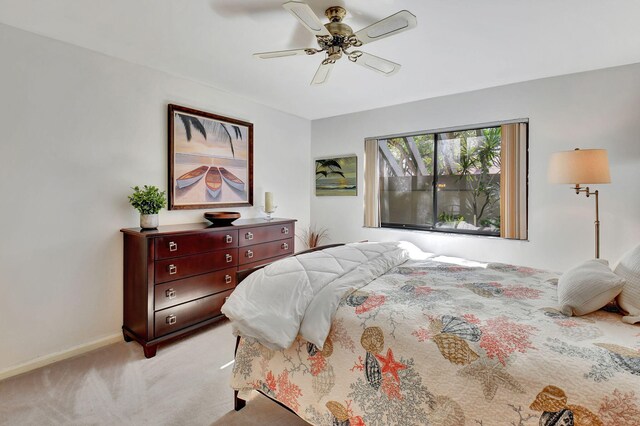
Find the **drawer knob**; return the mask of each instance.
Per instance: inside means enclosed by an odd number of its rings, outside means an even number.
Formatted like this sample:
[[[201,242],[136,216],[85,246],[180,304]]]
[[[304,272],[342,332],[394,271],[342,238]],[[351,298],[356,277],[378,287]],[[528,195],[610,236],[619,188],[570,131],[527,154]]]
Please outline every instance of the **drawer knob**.
[[[172,264],[168,266],[168,270],[170,275],[173,275],[177,273],[177,266],[173,264]]]
[[[254,236],[252,232],[247,232],[245,235],[245,239],[250,240],[251,240],[255,237]]]
[[[245,254],[245,255],[247,258],[251,258],[255,255],[254,254],[252,250],[247,250]]]
[[[226,235],[225,237],[225,241],[228,245],[229,244],[233,242],[233,237],[230,235]]]
[[[175,290],[173,288],[169,288],[171,289],[166,290],[165,294],[167,299],[172,299],[176,298],[177,294]]]
[[[172,241],[170,242],[169,243],[169,250],[170,252],[174,252],[177,251],[178,247],[177,243],[176,243]]]
[[[282,249],[284,250],[288,250],[289,247],[287,243],[283,243],[281,246]]]
[[[227,253],[226,255],[225,253],[225,258],[227,263],[231,263],[233,259],[231,255]]]
[[[229,274],[225,275],[225,282],[226,284],[230,284],[232,282],[232,278],[231,275],[227,275]]]
[[[166,317],[166,323],[170,325],[176,324],[177,320],[177,319],[176,315],[173,315],[173,314]]]
[[[289,228],[287,227],[282,227],[281,232],[284,234],[289,234]]]

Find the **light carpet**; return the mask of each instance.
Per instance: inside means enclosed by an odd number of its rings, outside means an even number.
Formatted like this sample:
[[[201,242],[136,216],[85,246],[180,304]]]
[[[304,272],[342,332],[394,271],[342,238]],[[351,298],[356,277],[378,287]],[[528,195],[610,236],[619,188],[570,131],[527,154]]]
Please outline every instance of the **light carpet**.
[[[134,342],[114,344],[19,376],[0,381],[0,425],[307,425],[307,423],[263,396],[256,393],[244,409],[238,412],[233,411],[232,391],[229,385],[235,341],[229,322],[224,321],[170,343],[160,345],[156,357],[145,359],[140,345]]]

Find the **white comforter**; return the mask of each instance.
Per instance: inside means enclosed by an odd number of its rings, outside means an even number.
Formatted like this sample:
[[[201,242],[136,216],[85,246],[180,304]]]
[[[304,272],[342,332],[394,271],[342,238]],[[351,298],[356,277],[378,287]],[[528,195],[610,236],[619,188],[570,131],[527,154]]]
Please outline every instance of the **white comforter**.
[[[357,290],[394,267],[407,260],[410,252],[420,252],[415,246],[405,242],[388,242],[384,243],[354,243],[280,260],[252,274],[239,284],[222,308],[222,313],[231,319],[234,334],[255,339],[267,347],[275,350],[289,348],[299,334],[307,341],[322,349],[331,326],[332,320],[341,299],[346,293]]]

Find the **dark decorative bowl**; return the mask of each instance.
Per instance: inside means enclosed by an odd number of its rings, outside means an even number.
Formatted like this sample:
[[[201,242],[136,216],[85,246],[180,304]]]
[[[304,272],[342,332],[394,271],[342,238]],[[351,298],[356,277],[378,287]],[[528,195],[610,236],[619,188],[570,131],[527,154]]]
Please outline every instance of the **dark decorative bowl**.
[[[211,222],[215,226],[224,226],[229,225],[240,217],[240,212],[233,212],[225,211],[223,212],[208,212],[204,213],[204,217]]]

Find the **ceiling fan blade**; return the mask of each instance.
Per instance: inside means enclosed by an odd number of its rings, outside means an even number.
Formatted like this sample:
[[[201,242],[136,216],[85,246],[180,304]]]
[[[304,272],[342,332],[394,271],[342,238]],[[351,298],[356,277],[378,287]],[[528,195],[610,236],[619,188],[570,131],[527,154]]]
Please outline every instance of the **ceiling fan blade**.
[[[312,85],[317,85],[326,83],[329,77],[334,64],[332,63],[326,63],[328,64],[321,63],[314,76],[311,82]]]
[[[257,53],[253,54],[254,57],[262,59],[266,59],[283,57],[301,55],[311,55],[316,53],[315,49],[294,49],[288,50],[267,52]]]
[[[417,25],[417,17],[408,11],[403,10],[399,12],[358,31],[355,34],[356,38],[364,44],[385,38],[413,28]]]
[[[352,61],[359,65],[377,72],[386,76],[390,76],[398,72],[402,65],[387,60],[374,55],[368,54],[360,51],[361,55],[356,59]]]
[[[331,36],[331,34],[325,27],[317,16],[310,7],[305,3],[297,1],[290,1],[283,4],[283,7],[299,20],[299,22],[313,34],[317,36]]]

